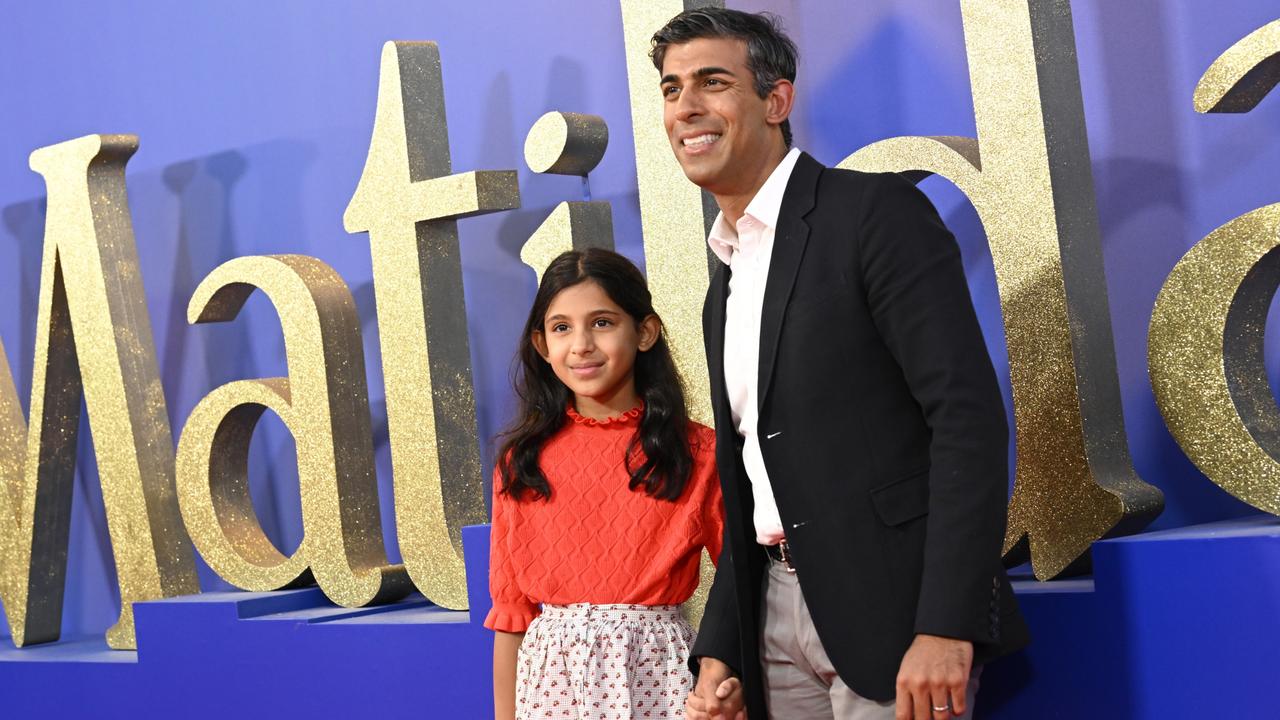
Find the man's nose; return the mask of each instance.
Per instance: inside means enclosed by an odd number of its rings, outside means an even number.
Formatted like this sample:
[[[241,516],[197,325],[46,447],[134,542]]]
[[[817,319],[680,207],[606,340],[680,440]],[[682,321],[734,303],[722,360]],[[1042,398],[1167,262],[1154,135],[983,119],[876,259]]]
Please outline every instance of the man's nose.
[[[679,93],[675,101],[676,107],[676,117],[679,122],[687,122],[700,116],[703,112],[703,107],[700,99],[697,93],[689,90],[686,90]]]

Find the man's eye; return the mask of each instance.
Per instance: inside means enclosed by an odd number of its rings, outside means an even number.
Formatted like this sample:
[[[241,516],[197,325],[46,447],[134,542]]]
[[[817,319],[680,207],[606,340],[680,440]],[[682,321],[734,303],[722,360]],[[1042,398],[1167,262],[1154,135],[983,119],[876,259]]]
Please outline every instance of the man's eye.
[[[678,93],[679,89],[677,86],[668,86],[662,89],[662,94],[667,97],[671,97]]]

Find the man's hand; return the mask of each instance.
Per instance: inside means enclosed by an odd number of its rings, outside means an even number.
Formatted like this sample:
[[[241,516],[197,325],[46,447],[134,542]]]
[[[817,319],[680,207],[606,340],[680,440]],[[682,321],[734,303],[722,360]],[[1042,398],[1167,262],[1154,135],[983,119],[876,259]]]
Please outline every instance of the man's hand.
[[[686,701],[686,720],[710,720],[714,718],[721,718],[725,720],[746,720],[743,692],[740,679],[732,676],[732,671],[727,664],[714,658],[702,657],[700,661],[700,670],[696,685]]]
[[[896,683],[895,720],[939,720],[962,715],[966,710],[966,692],[973,660],[973,647],[972,642],[930,635],[918,634],[902,660]]]

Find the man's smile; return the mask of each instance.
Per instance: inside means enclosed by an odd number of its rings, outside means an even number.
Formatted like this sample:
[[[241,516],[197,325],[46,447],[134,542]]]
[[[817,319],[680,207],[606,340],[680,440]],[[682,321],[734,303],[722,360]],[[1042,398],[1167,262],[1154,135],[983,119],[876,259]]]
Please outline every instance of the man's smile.
[[[692,155],[696,155],[708,152],[717,141],[722,137],[721,134],[708,132],[682,138],[680,142],[686,154]]]

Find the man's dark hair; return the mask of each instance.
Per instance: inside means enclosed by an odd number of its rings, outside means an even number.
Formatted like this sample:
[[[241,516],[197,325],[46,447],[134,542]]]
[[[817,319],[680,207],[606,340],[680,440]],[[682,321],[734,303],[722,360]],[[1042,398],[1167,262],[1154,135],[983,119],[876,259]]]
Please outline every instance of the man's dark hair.
[[[795,44],[783,31],[780,19],[772,13],[750,13],[724,8],[708,7],[684,11],[671,20],[652,37],[651,59],[660,73],[668,46],[684,44],[694,40],[724,38],[744,41],[747,47],[747,67],[752,72],[756,91],[761,98],[766,98],[778,79],[795,82],[798,54]],[[782,122],[781,129],[786,146],[790,148],[793,143],[789,120]]]

